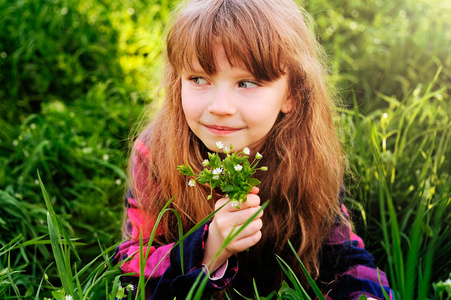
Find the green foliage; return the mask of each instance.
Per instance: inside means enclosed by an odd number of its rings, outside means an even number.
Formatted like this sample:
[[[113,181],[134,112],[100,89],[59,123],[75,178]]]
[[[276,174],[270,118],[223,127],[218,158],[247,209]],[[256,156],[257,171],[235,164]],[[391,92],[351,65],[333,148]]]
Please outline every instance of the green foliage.
[[[392,108],[377,110],[368,116],[361,115],[357,109],[350,111],[343,111],[343,138],[350,154],[350,166],[356,180],[350,180],[348,185],[351,189],[350,203],[355,203],[365,227],[360,233],[367,240],[369,236],[373,242],[367,246],[380,262],[388,272],[392,287],[399,293],[402,299],[425,299],[430,291],[431,282],[448,273],[451,267],[448,254],[451,249],[450,237],[451,213],[450,199],[451,180],[449,172],[451,165],[445,158],[450,156],[449,142],[451,137],[450,106],[434,96],[440,93],[441,89],[435,89],[435,79],[425,88],[416,90],[401,102],[391,98],[386,98]],[[382,241],[381,245],[375,242]]]
[[[312,1],[304,0],[303,3],[317,25],[318,35],[324,44],[333,64],[331,70],[333,82],[348,104],[352,104],[352,95],[355,94],[360,107],[368,112],[380,107],[383,94],[398,99],[403,99],[419,85],[428,83],[438,68],[444,67],[444,71],[436,83],[445,89],[438,95],[443,100],[449,99],[451,91],[451,35],[450,2],[437,0],[378,0]]]
[[[206,199],[211,199],[213,190],[218,187],[226,195],[231,199],[232,205],[238,208],[241,203],[247,200],[247,195],[252,191],[253,187],[261,184],[260,180],[250,177],[258,170],[266,171],[267,167],[256,168],[258,163],[263,156],[257,152],[253,161],[251,162],[248,160],[250,152],[249,148],[244,148],[240,153],[236,152],[229,154],[234,146],[226,147],[220,142],[216,142],[217,148],[225,153],[226,157],[221,160],[219,153],[208,153],[208,159],[205,159],[202,164],[205,168],[198,174],[195,174],[189,164],[178,166],[178,171],[183,175],[196,178],[189,181],[187,185],[196,186],[196,181],[202,184],[206,184],[210,187],[211,193]]]
[[[118,36],[117,31],[113,30],[108,16],[100,14],[95,18],[91,18],[77,10],[77,1],[13,1],[1,0],[0,5],[0,26],[3,32],[0,36],[0,46],[2,53],[0,64],[1,68],[9,72],[1,72],[0,79],[0,86],[5,87],[0,93],[0,98],[5,99],[0,108],[2,119],[15,123],[25,118],[28,114],[39,112],[43,103],[55,101],[63,101],[67,103],[84,96],[97,82],[104,82],[111,78],[120,79],[122,71],[119,65],[113,62],[118,60],[117,44]],[[103,31],[96,30],[103,27]]]
[[[0,246],[4,246],[20,234],[25,242],[36,239],[47,233],[46,220],[46,211],[35,170],[39,170],[52,196],[51,201],[63,224],[71,235],[82,236],[84,243],[80,255],[83,260],[90,259],[98,255],[98,243],[107,244],[120,239],[119,231],[122,218],[122,205],[120,200],[124,193],[126,178],[126,163],[128,152],[128,135],[141,110],[139,105],[146,96],[140,91],[143,87],[132,87],[125,79],[129,71],[124,69],[121,63],[124,50],[120,42],[123,35],[116,27],[129,22],[131,30],[139,25],[129,18],[124,20],[117,15],[121,10],[131,17],[126,8],[117,1],[115,14],[100,2],[63,0],[39,1],[24,0],[20,1],[0,1],[0,55],[0,99],[0,214]],[[12,258],[9,262],[7,254],[0,257],[0,270],[9,264],[19,278],[17,285],[24,295],[31,295],[36,292],[42,273],[52,260],[51,252],[46,244],[37,243],[30,246],[12,249],[8,254]]]

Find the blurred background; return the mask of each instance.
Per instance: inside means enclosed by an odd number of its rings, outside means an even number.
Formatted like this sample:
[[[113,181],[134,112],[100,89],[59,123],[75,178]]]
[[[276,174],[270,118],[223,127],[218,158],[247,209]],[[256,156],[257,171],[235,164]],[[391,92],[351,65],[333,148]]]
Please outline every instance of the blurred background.
[[[122,201],[126,187],[126,168],[131,135],[140,118],[150,113],[145,108],[154,103],[161,76],[162,33],[172,10],[179,0],[0,0],[0,296],[34,298],[45,269],[54,260],[49,245],[39,243],[8,249],[9,243],[20,234],[22,243],[48,234],[46,209],[38,179],[38,170],[55,210],[70,236],[79,238],[82,245],[77,246],[82,265],[100,253],[100,245],[108,247],[121,240]],[[329,58],[330,78],[343,102],[340,112],[340,133],[349,156],[346,183],[349,190],[346,202],[353,211],[356,229],[374,255],[379,266],[391,277],[392,283],[408,299],[408,278],[413,279],[414,293],[438,299],[451,293],[451,283],[445,283],[450,276],[451,237],[450,233],[451,109],[451,1],[427,0],[318,0],[301,2],[315,22],[315,31]],[[58,276],[52,265],[47,273],[58,283]]]

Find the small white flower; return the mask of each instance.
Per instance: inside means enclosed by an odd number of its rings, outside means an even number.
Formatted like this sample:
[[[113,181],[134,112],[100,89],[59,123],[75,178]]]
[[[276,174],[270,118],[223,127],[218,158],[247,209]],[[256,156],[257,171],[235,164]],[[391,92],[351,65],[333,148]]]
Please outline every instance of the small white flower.
[[[250,149],[247,147],[246,146],[243,150],[243,153],[247,155],[251,154],[250,153]]]
[[[122,179],[118,179],[114,182],[118,185],[120,185],[122,183],[121,180]]]
[[[236,165],[235,164],[234,169],[237,171],[239,171],[243,168],[242,165],[238,165],[240,164]]]
[[[13,146],[16,146],[14,147],[18,146],[18,141],[16,140],[13,141]]]
[[[108,154],[104,154],[103,156],[103,160],[106,161],[108,161],[109,157],[109,155]]]
[[[262,156],[258,151],[255,156],[256,159],[261,159],[262,157]]]
[[[216,147],[219,149],[223,149],[224,148],[224,144],[222,142],[218,141],[217,143],[216,141]]]
[[[230,153],[231,149],[228,147],[224,147],[223,150],[223,152],[227,154],[228,153]]]
[[[196,184],[195,180],[191,179],[192,180],[189,180],[188,184],[191,188],[192,187],[196,186]]]
[[[444,284],[451,287],[451,279],[446,279],[448,280],[444,281]]]
[[[130,284],[126,286],[126,290],[129,291],[133,291],[134,290],[134,286],[131,284]]]
[[[70,295],[66,295],[65,298],[65,300],[73,300],[73,297]]]
[[[239,204],[239,202],[235,200],[232,200],[230,204],[231,204],[232,207],[237,207]]]
[[[134,9],[130,7],[130,8],[127,9],[127,13],[130,15],[133,15],[135,13],[135,9]]]
[[[221,174],[222,170],[223,171],[222,167],[218,167],[220,168],[216,168],[212,170],[212,174],[217,175]]]
[[[209,160],[207,159],[205,159],[202,163],[203,166],[208,166],[209,164]]]

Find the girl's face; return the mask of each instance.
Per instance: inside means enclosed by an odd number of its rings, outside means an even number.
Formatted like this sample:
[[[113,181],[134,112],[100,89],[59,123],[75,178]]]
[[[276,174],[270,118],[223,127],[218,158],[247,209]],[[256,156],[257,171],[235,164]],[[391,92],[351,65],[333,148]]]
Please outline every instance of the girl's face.
[[[217,151],[216,142],[220,141],[226,146],[233,144],[233,151],[241,150],[245,147],[249,147],[253,153],[259,151],[268,133],[274,124],[279,112],[288,113],[292,107],[291,99],[287,98],[288,92],[288,75],[283,75],[277,81],[269,82],[258,82],[249,71],[238,66],[231,67],[222,47],[216,46],[214,51],[218,68],[214,76],[207,75],[196,60],[193,64],[193,70],[182,72],[182,91],[181,95],[183,110],[189,127],[210,151]]]

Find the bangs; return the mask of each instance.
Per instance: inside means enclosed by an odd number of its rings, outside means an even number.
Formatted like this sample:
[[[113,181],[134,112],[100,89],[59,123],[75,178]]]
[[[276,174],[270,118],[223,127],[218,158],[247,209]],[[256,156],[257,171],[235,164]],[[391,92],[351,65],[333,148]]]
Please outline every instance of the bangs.
[[[283,45],[274,20],[268,16],[264,9],[252,1],[232,1],[228,0],[198,1],[191,2],[178,13],[167,37],[167,54],[169,63],[179,74],[184,70],[194,70],[193,63],[197,61],[208,75],[215,75],[218,68],[213,49],[219,45],[222,46],[231,67],[238,66],[247,69],[257,80],[269,82],[277,80],[285,74],[284,69],[285,62],[282,52]]]

